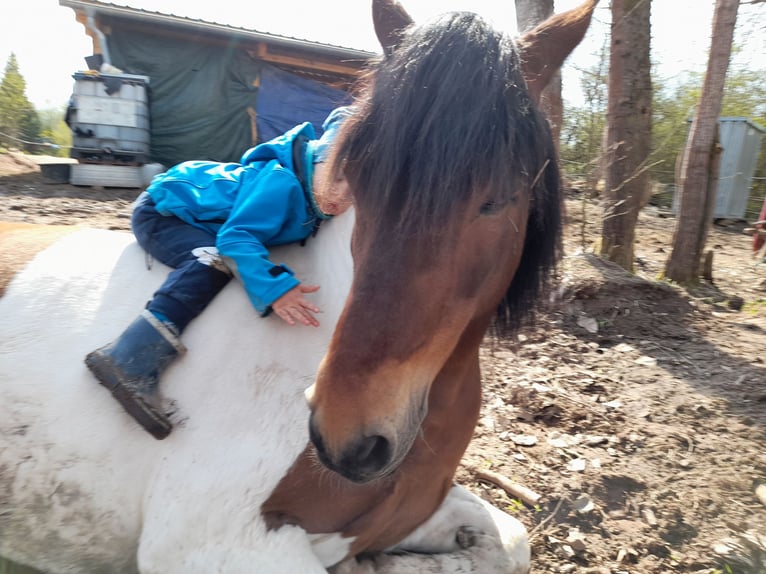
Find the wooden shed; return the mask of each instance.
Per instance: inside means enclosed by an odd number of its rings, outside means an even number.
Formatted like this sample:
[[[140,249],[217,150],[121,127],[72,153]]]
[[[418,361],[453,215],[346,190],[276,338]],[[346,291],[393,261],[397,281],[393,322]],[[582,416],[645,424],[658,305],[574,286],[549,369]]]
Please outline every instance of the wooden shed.
[[[93,55],[84,54],[96,82],[104,79],[103,97],[109,98],[107,80],[113,85],[123,76],[126,81],[145,80],[148,94],[150,161],[170,165],[189,159],[236,161],[247,148],[271,138],[304,121],[310,121],[320,136],[322,121],[333,108],[348,101],[348,92],[375,53],[199,20],[92,0],[59,0],[60,5],[74,10],[77,18],[93,41]],[[79,82],[83,79],[82,72],[75,70]]]

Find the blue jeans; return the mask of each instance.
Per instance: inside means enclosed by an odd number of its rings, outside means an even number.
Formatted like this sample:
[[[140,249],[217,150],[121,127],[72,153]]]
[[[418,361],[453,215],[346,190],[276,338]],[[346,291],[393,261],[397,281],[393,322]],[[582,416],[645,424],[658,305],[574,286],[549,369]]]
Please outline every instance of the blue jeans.
[[[174,216],[164,216],[157,211],[151,197],[145,192],[138,197],[131,218],[131,225],[138,243],[145,251],[162,263],[174,268],[146,306],[148,310],[173,322],[181,333],[193,319],[197,317],[230,280],[231,274],[200,260],[192,251],[199,248],[214,248],[216,244],[215,234],[192,226]]]

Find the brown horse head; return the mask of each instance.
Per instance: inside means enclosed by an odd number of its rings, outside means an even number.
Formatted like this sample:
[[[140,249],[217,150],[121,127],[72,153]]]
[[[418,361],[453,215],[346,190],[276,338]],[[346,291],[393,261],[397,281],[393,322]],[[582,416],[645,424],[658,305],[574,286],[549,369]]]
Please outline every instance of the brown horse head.
[[[477,418],[476,396],[479,386],[478,347],[493,318],[498,329],[514,329],[526,318],[558,257],[561,227],[559,174],[550,130],[534,104],[544,84],[582,37],[595,2],[591,0],[582,8],[556,17],[525,35],[517,44],[472,13],[449,13],[423,26],[414,26],[396,1],[374,1],[376,30],[388,55],[376,64],[366,88],[355,103],[357,113],[345,124],[335,151],[335,163],[343,168],[354,193],[356,220],[352,243],[354,279],[346,304],[314,385],[307,392],[311,409],[310,434],[321,462],[353,481],[364,482],[387,476],[399,467],[420,435],[433,451],[454,443],[464,449]],[[450,443],[452,433],[461,438]]]

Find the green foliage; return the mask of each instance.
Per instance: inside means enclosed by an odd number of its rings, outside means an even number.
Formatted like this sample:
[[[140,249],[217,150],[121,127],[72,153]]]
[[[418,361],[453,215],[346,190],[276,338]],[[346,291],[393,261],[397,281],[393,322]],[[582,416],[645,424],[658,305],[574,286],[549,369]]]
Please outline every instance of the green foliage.
[[[564,170],[570,177],[588,180],[593,186],[599,175],[601,148],[606,121],[608,60],[608,49],[605,43],[601,49],[597,63],[590,68],[581,70],[581,87],[584,95],[585,103],[583,107],[567,107],[564,112],[563,124],[561,130],[560,155]]]
[[[513,514],[519,513],[524,510],[524,505],[521,500],[515,499],[510,499],[506,507],[506,512]]]
[[[72,142],[72,133],[70,128],[65,122],[64,118],[66,112],[65,107],[44,109],[38,112],[42,125],[41,138],[45,141],[49,141],[55,146],[46,150],[45,153],[49,155],[56,155],[62,157],[68,157]]]
[[[766,129],[766,85],[763,80],[766,70],[738,70],[730,74],[727,83],[723,102],[722,115],[746,117]],[[763,199],[766,194],[766,132],[761,141],[761,148],[759,157],[757,161],[750,193],[750,198],[747,213],[754,213],[753,219],[757,217],[760,210]]]
[[[0,84],[0,133],[5,134],[5,137],[12,140],[15,138],[24,140],[35,141],[40,135],[40,122],[36,112],[25,93],[26,83],[20,72],[15,54],[11,53],[7,62],[2,80]],[[13,141],[7,142],[13,145]]]
[[[19,128],[19,138],[25,141],[33,142],[38,140],[40,136],[42,128],[40,119],[36,110],[32,106],[20,117]]]
[[[26,96],[26,82],[20,72],[15,54],[11,54],[7,62],[4,74],[0,83],[0,143],[3,147],[22,148],[30,152],[51,155],[67,156],[72,143],[72,134],[64,120],[65,108],[59,108],[37,111]]]
[[[723,104],[723,115],[732,116],[742,116],[749,117],[766,128],[766,85],[763,80],[763,76],[766,70],[755,71],[743,70],[736,70],[728,76]]]
[[[589,179],[598,166],[598,161],[601,150],[601,144],[606,122],[606,115],[605,110],[599,113],[593,110],[582,108],[574,108],[565,110],[565,119],[561,134],[560,150],[562,163],[567,174],[573,177]]]
[[[701,93],[702,75],[695,73],[688,73],[679,78],[676,87],[670,88],[659,78],[653,78],[654,91],[653,106],[653,139],[650,174],[651,180],[664,183],[673,183],[675,179],[676,162],[685,144],[689,126],[689,121],[692,117]]]

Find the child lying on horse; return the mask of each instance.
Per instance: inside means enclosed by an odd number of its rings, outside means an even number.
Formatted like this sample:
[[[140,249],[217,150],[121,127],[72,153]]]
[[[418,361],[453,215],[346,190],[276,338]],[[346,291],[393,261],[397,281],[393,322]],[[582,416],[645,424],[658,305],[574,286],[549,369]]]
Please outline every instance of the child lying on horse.
[[[180,354],[186,350],[179,337],[191,321],[200,314],[235,274],[240,279],[253,306],[263,317],[273,312],[288,324],[319,325],[314,314],[320,311],[305,295],[316,291],[320,286],[302,284],[287,266],[274,264],[269,259],[268,247],[302,241],[316,233],[321,222],[346,211],[352,202],[344,176],[325,173],[329,149],[350,108],[344,107],[335,109],[324,122],[324,134],[317,140],[311,123],[303,123],[276,138],[245,151],[239,164],[196,161],[184,162],[159,175],[139,197],[130,220],[139,245],[159,261],[174,268],[141,313],[115,341],[88,354],[84,362],[103,386],[107,387],[123,408],[157,439],[166,438],[173,428],[162,408],[158,388],[159,374]]]

